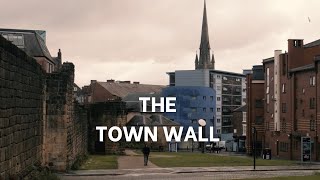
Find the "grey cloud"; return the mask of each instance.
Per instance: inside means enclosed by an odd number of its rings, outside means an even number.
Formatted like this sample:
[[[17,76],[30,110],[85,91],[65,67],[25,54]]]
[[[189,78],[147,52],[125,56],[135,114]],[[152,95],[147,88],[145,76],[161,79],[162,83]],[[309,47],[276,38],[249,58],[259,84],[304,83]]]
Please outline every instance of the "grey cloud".
[[[167,82],[166,71],[177,69],[193,69],[193,62],[195,54],[199,47],[203,6],[203,1],[195,0],[88,0],[47,1],[33,0],[24,1],[12,0],[8,1],[0,0],[1,7],[0,16],[0,24],[5,28],[19,28],[42,29],[47,30],[47,45],[54,56],[58,48],[62,49],[64,59],[75,63],[77,67],[77,80],[82,85],[92,79],[106,78],[110,76],[125,78],[122,72],[127,70],[116,67],[117,63],[149,64],[151,68],[159,67],[154,76],[148,78],[147,82],[163,83]],[[210,42],[216,57],[217,68],[233,71],[241,72],[241,68],[248,68],[273,54],[273,49],[286,48],[286,38],[304,38],[306,42],[319,38],[316,30],[320,27],[318,8],[320,4],[319,0],[311,0],[307,2],[303,0],[270,0],[266,1],[246,0],[231,0],[227,1],[207,0],[207,6]],[[144,74],[149,72],[147,67],[138,71],[130,70],[128,75],[139,81],[145,81]],[[311,17],[312,23],[307,22],[307,16]],[[99,70],[87,70],[88,66]],[[129,68],[128,65],[121,68]]]

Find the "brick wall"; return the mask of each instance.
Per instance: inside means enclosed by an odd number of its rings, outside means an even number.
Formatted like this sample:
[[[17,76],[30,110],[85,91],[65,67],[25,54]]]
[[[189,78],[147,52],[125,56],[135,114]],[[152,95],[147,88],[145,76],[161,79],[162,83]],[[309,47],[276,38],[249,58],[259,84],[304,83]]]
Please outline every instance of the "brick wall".
[[[10,177],[14,178],[18,176],[28,176],[33,169],[33,166],[41,163],[41,157],[42,129],[43,115],[42,117],[43,107],[42,103],[44,95],[43,91],[44,81],[44,74],[39,64],[33,59],[29,57],[22,51],[4,39],[0,35],[0,175],[1,173],[0,179],[5,179]]]

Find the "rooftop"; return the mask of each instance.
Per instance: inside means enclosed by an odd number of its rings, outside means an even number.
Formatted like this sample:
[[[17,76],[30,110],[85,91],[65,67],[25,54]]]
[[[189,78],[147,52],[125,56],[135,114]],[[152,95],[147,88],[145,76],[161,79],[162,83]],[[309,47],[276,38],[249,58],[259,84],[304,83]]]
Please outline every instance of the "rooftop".
[[[25,51],[29,56],[34,57],[45,57],[49,60],[53,61],[53,59],[46,45],[45,32],[46,31],[38,30],[34,30],[14,29],[6,29],[0,28],[0,34],[17,46],[21,49]],[[12,36],[12,38],[16,38],[17,36],[22,37],[23,37],[22,41],[20,41],[20,47],[15,41],[15,39],[11,40],[10,41],[11,36]],[[15,37],[11,35],[18,35]]]
[[[314,64],[309,64],[304,66],[303,66],[291,69],[290,72],[297,72],[301,71],[310,70],[315,68]]]
[[[308,43],[303,46],[306,48],[311,48],[309,47],[319,46],[320,44],[320,39],[317,40],[309,43]]]
[[[119,97],[123,98],[128,95],[132,93],[157,93],[161,92],[162,89],[166,87],[167,86],[157,85],[138,84],[125,83],[111,82],[96,82],[98,83],[108,91],[112,94]]]

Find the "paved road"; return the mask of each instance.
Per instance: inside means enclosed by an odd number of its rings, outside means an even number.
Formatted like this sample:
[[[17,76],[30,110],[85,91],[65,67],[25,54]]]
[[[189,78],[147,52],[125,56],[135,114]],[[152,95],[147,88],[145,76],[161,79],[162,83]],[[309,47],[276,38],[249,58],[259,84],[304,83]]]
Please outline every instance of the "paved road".
[[[315,170],[285,170],[283,171],[251,171],[217,172],[204,172],[182,173],[174,173],[170,172],[170,173],[166,172],[162,173],[141,173],[139,172],[120,175],[101,175],[71,176],[60,176],[62,180],[80,180],[93,179],[102,180],[106,179],[125,180],[131,179],[132,180],[147,180],[151,179],[156,180],[168,179],[179,180],[193,180],[195,179],[200,180],[223,179],[239,179],[252,178],[256,179],[264,177],[268,177],[291,176],[301,176],[310,175],[314,174]]]

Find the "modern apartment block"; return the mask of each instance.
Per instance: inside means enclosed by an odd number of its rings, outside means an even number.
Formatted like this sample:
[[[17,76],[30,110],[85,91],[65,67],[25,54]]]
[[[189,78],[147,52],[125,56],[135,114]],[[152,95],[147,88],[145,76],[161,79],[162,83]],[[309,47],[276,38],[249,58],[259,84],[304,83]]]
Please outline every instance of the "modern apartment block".
[[[247,135],[250,136],[252,128],[255,127],[258,129],[258,137],[261,137],[262,148],[270,148],[272,152],[272,156],[287,159],[301,160],[302,146],[301,142],[302,138],[307,137],[311,138],[311,160],[319,160],[320,145],[318,137],[318,133],[320,129],[319,118],[320,106],[317,105],[320,101],[317,97],[320,92],[320,75],[319,71],[320,49],[320,40],[305,44],[302,39],[288,39],[288,51],[284,52],[275,49],[273,57],[263,60],[264,77],[263,90],[264,109],[263,114],[263,118],[257,125],[257,112],[248,114]],[[255,92],[248,95],[248,106],[254,107],[255,103],[254,99],[259,99],[263,96],[259,93],[262,89],[262,84],[257,87],[250,86],[250,91]],[[251,139],[248,138],[247,144],[250,150]],[[260,110],[258,116],[262,116]]]
[[[231,141],[233,138],[233,134],[234,130],[232,124],[232,111],[237,108],[245,104],[246,100],[246,82],[245,75],[242,74],[216,70],[205,69],[197,70],[182,70],[168,73],[170,78],[169,86],[191,86],[208,87],[214,89],[216,94],[216,99],[212,105],[215,109],[216,114],[215,115],[214,122],[216,137],[221,137],[221,140],[226,141]]]
[[[199,58],[196,54],[195,63],[195,70],[177,70],[173,72],[168,72],[169,78],[169,86],[183,87],[181,86],[191,87],[189,86],[208,87],[214,89],[216,94],[216,100],[211,104],[215,109],[214,121],[215,131],[215,136],[220,138],[224,141],[232,141],[234,129],[233,130],[231,119],[233,110],[245,104],[246,100],[246,80],[244,74],[237,73],[218,70],[215,70],[215,60],[209,41],[208,24],[206,10],[206,4],[204,4],[204,11],[202,24],[201,39],[199,51]],[[190,121],[192,119],[186,119],[186,121]]]

